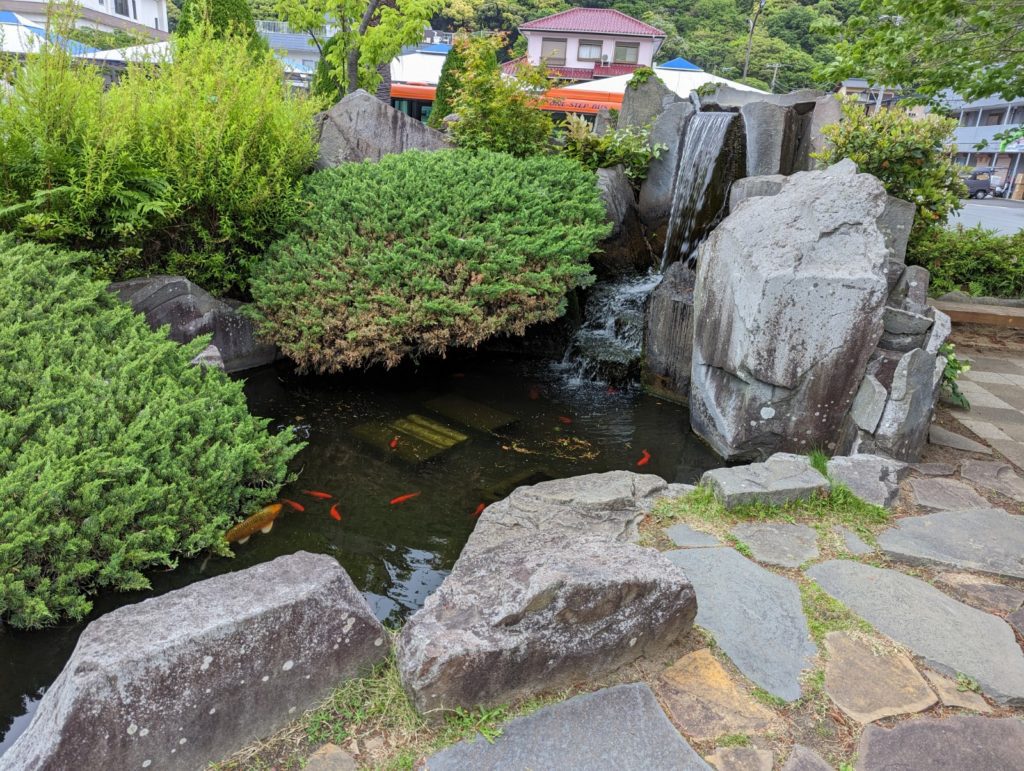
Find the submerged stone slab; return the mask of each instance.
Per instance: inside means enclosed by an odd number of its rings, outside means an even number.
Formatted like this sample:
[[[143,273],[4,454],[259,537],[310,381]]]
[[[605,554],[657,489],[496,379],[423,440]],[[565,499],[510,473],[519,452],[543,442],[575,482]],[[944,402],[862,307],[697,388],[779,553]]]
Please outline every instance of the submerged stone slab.
[[[826,591],[884,634],[909,648],[939,671],[952,676],[963,673],[975,679],[986,694],[1000,703],[1013,705],[1024,704],[1024,657],[1009,626],[1001,619],[958,602],[925,582],[894,570],[882,569],[851,561],[833,560],[813,566],[806,573]]]
[[[935,580],[936,585],[953,596],[968,604],[983,610],[1005,614],[1019,609],[1024,603],[1024,592],[1002,584],[993,582],[970,573],[960,573],[953,572],[940,574]]]
[[[856,635],[845,632],[830,632],[824,640],[829,655],[825,671],[825,691],[841,710],[854,720],[862,724],[867,724],[886,717],[921,712],[937,703],[936,696],[910,660],[902,654],[878,655],[872,646]]]
[[[930,426],[928,437],[929,443],[962,451],[991,455],[993,451],[987,446],[937,425]]]
[[[472,428],[488,432],[504,427],[516,421],[514,416],[485,404],[477,402],[456,394],[448,394],[426,401],[424,406],[431,410],[452,420]]]
[[[666,533],[676,546],[683,548],[694,548],[724,546],[724,545],[719,539],[712,535],[694,529],[688,525],[680,523],[666,529]]]
[[[709,741],[723,735],[740,733],[755,734],[771,730],[778,720],[773,712],[755,701],[735,684],[726,670],[706,648],[686,655],[662,673],[659,680],[662,698],[675,722],[687,736],[696,741]]]
[[[708,756],[709,761],[717,771],[772,771],[775,757],[771,751],[758,749],[753,747],[718,747],[712,755]]]
[[[986,490],[992,491],[1009,497],[1019,502],[1024,502],[1024,480],[1016,473],[1011,465],[1000,461],[988,461],[968,460],[961,463],[960,469],[961,477]]]
[[[796,568],[819,555],[816,531],[806,525],[771,522],[754,522],[737,525],[730,533],[749,548],[754,558],[760,562],[791,568]]]
[[[185,588],[112,611],[88,624],[65,668],[44,697],[29,728],[1,759],[0,768],[96,769],[201,768],[278,729],[321,700],[343,681],[366,673],[388,653],[388,636],[348,576],[333,557],[299,552],[254,567],[200,581]]]
[[[660,708],[654,695],[644,683],[634,683],[605,689],[546,707],[531,715],[512,720],[503,727],[502,734],[491,743],[481,736],[445,749],[425,760],[425,771],[466,771],[470,769],[532,769],[536,771],[587,771],[600,768],[612,768],[623,771],[712,771],[711,767],[699,757],[674,728]]]
[[[613,541],[636,541],[639,537],[638,527],[652,501],[667,494],[668,485],[658,476],[624,471],[613,471],[547,481],[517,488],[506,498],[487,507],[478,520],[475,528],[463,551],[463,555],[479,552],[512,538],[548,533],[599,535]]]
[[[899,494],[900,481],[906,475],[907,467],[904,463],[880,456],[865,454],[850,456],[838,456],[829,460],[827,466],[829,475],[833,480],[845,484],[853,493],[866,502],[883,507],[891,507]]]
[[[1024,578],[1024,517],[993,508],[980,508],[958,511],[944,511],[917,517],[898,519],[895,527],[883,533],[878,540],[880,548],[890,558],[910,564],[939,564],[998,575]]]
[[[956,716],[943,719],[926,719],[902,722],[890,729],[870,725],[865,731],[858,747],[857,771],[892,771],[896,769],[926,769],[936,771],[1020,771],[1024,754],[1024,722],[1015,717],[995,718],[972,716]]]
[[[719,500],[727,508],[757,502],[780,505],[826,493],[831,489],[828,480],[811,466],[807,456],[785,453],[777,453],[761,463],[715,469],[705,472],[700,484],[710,486]]]
[[[768,692],[787,701],[793,701],[801,696],[800,675],[816,654],[816,648],[810,638],[798,588],[794,582],[770,572],[731,549],[691,549],[667,552],[663,555],[684,570],[697,592],[698,602],[697,623],[711,632],[716,642],[746,677]]]
[[[953,479],[935,478],[915,479],[910,482],[912,494],[916,503],[923,508],[944,511],[987,507],[989,502],[968,485]]]
[[[967,709],[986,714],[992,712],[991,708],[980,695],[969,690],[961,690],[953,680],[926,668],[924,674],[929,683],[938,695],[943,705],[950,707],[955,707]]]
[[[656,655],[690,629],[697,609],[694,590],[684,573],[656,551],[591,535],[534,534],[460,557],[451,574],[408,621],[397,639],[396,652],[400,677],[416,708],[422,712],[497,705],[599,676],[643,655]]]
[[[833,771],[832,766],[825,761],[813,750],[803,745],[798,745],[794,746],[786,762],[782,767],[782,771]]]

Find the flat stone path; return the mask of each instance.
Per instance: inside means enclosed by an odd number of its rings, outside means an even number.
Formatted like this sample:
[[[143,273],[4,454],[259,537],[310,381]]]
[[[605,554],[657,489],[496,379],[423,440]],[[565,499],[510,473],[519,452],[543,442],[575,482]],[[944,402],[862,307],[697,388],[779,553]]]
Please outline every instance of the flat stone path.
[[[1002,704],[1024,705],[1024,656],[1011,628],[1002,619],[956,601],[928,583],[891,569],[883,569],[847,560],[833,560],[813,566],[806,574],[819,583],[823,589],[890,638],[906,646],[943,672],[953,675],[963,673],[977,681],[985,694]]]
[[[762,563],[790,568],[797,568],[804,563],[819,556],[816,531],[806,525],[774,522],[752,522],[738,525],[731,529],[731,534],[748,547],[755,559]]]
[[[924,719],[901,722],[889,730],[872,724],[864,731],[858,749],[857,771],[929,770],[934,771],[1020,771],[1024,762],[1024,722],[1017,717],[991,718],[972,716],[956,716],[943,719]]]
[[[971,410],[951,409],[952,414],[960,423],[990,444],[1018,468],[1024,468],[1024,356],[1011,352],[1004,352],[997,357],[966,350],[957,350],[958,357],[970,359],[971,369],[960,377],[960,388],[971,404]]]
[[[968,485],[956,480],[943,478],[925,478],[912,480],[910,484],[912,494],[917,505],[925,509],[942,510],[958,510],[962,509],[984,507],[988,506],[988,501]]]
[[[695,588],[698,600],[696,623],[712,633],[717,643],[744,675],[769,693],[787,701],[793,701],[801,697],[800,673],[810,666],[817,649],[810,637],[796,583],[765,569],[731,549],[689,549],[665,552],[664,556],[683,569]]]
[[[960,464],[961,477],[971,482],[980,488],[1006,496],[1018,502],[1024,502],[1024,480],[1016,473],[1011,465],[1000,461],[989,461],[967,460]]]

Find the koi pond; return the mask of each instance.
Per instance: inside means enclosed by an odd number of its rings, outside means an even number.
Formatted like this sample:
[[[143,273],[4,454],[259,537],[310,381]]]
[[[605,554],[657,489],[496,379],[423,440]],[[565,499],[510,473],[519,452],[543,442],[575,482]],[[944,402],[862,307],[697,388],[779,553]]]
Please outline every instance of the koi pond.
[[[455,562],[482,506],[507,496],[515,487],[548,479],[618,469],[649,472],[677,482],[692,482],[719,461],[690,431],[686,409],[644,394],[636,387],[616,387],[578,380],[571,365],[493,355],[475,356],[369,376],[337,378],[297,377],[282,366],[245,373],[246,390],[253,413],[272,419],[272,427],[292,426],[308,444],[294,462],[298,478],[280,493],[303,509],[285,506],[268,534],[256,533],[246,543],[234,545],[234,559],[213,557],[183,561],[175,571],[152,574],[152,591],[97,596],[92,617],[216,574],[242,569],[299,550],[333,554],[345,568],[380,619],[394,626],[404,621],[440,583]],[[66,662],[85,623],[28,632],[0,629],[0,754],[27,727],[36,704]],[[303,491],[327,493],[330,500]]]

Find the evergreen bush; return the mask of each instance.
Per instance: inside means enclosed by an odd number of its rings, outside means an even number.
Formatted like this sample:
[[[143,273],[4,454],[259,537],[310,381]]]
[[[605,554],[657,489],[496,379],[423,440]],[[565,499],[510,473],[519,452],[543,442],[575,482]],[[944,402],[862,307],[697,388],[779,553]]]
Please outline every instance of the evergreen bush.
[[[930,293],[936,296],[955,291],[962,291],[975,296],[986,296],[1018,299],[1024,297],[1024,231],[1011,235],[1000,235],[996,231],[984,229],[980,226],[966,229],[959,225],[956,229],[934,228],[909,244],[907,262],[927,267],[931,274]]]
[[[137,590],[150,586],[143,571],[154,566],[175,566],[178,555],[189,556],[206,549],[228,555],[224,533],[235,521],[273,499],[287,475],[287,463],[299,449],[289,431],[271,437],[266,422],[249,415],[241,385],[221,372],[188,364],[209,340],[201,339],[182,347],[168,339],[165,331],[150,331],[145,319],[74,268],[75,257],[40,244],[16,244],[10,235],[0,235],[0,406],[0,588],[0,619],[16,627],[31,628],[85,616],[92,606],[87,596],[98,589]]]
[[[244,38],[249,41],[251,50],[255,53],[268,52],[269,47],[265,39],[257,32],[252,10],[247,0],[184,0],[175,32],[180,36],[187,36],[203,25],[209,25],[215,37],[219,38],[230,35]]]
[[[308,180],[309,207],[300,227],[271,248],[265,260],[255,267],[251,286],[264,330],[302,369],[329,372],[377,363],[394,366],[406,355],[443,354],[451,346],[471,346],[500,333],[523,334],[528,325],[554,319],[565,313],[567,291],[593,282],[588,257],[609,230],[594,175],[569,158],[538,156],[521,159],[500,153],[448,150],[429,153],[414,151],[384,157],[377,163],[346,164],[314,174]]]

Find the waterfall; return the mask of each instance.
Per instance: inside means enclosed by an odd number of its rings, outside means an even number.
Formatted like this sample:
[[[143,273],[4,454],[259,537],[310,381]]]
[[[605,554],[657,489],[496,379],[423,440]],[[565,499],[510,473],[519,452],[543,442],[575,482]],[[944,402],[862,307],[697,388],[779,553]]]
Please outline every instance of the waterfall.
[[[574,382],[594,381],[619,386],[628,384],[639,376],[645,318],[645,305],[648,295],[661,280],[661,274],[652,272],[641,276],[634,275],[596,285],[590,293],[584,307],[584,321],[572,339],[561,366],[566,375]]]
[[[672,203],[662,260],[662,272],[670,264],[678,259],[693,259],[700,243],[720,218],[725,206],[728,185],[711,185],[729,128],[736,114],[728,112],[697,112],[689,121],[682,147],[673,187]]]

